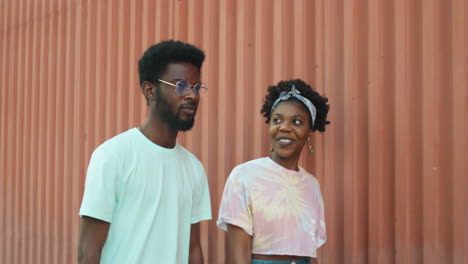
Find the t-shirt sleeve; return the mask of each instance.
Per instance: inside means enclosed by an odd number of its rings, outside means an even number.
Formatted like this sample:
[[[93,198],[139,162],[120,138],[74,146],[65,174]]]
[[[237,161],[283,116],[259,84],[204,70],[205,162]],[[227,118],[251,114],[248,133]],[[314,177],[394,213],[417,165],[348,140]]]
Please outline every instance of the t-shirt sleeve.
[[[192,208],[191,221],[192,224],[197,223],[204,220],[209,220],[212,218],[211,209],[211,204],[210,200],[209,187],[206,174],[204,168],[200,163],[199,176],[199,181],[197,185],[196,189],[194,193]]]
[[[112,222],[112,218],[116,205],[117,197],[117,193],[119,166],[121,163],[115,156],[115,154],[104,151],[102,148],[97,148],[92,155],[87,171],[85,186],[82,202],[79,214],[81,216],[88,216],[108,222]]]
[[[319,223],[317,227],[316,234],[316,248],[318,248],[322,246],[326,241],[326,229],[325,220],[324,207],[324,203],[323,198],[320,191],[320,187],[317,181],[317,187],[318,203],[319,205],[317,209],[318,210],[317,214],[319,219]]]
[[[242,179],[239,168],[235,168],[231,173],[225,185],[221,202],[219,212],[219,217],[217,221],[217,226],[221,229],[227,231],[227,224],[235,225],[243,229],[249,235],[253,236],[253,220],[252,213],[250,196]]]

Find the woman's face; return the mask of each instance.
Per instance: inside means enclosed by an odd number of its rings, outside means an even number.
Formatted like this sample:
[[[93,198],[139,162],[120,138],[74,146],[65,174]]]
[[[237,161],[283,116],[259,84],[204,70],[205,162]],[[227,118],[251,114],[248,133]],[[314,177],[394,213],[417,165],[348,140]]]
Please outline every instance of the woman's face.
[[[271,115],[269,126],[269,133],[273,150],[272,158],[282,160],[299,160],[302,149],[309,135],[311,118],[309,113],[305,106],[295,100],[290,101],[285,101],[278,104]]]

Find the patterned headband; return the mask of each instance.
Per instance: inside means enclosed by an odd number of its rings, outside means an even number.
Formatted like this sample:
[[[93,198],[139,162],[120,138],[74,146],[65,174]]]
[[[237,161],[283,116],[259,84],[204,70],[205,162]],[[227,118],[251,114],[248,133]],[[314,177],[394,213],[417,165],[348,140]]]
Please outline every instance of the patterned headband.
[[[297,90],[294,84],[293,84],[290,91],[282,91],[279,96],[277,100],[273,103],[273,105],[271,109],[271,114],[279,102],[287,100],[292,97],[293,97],[299,100],[306,105],[311,115],[312,125],[313,128],[316,116],[316,109],[314,105],[312,104],[310,100],[301,95],[299,90]]]

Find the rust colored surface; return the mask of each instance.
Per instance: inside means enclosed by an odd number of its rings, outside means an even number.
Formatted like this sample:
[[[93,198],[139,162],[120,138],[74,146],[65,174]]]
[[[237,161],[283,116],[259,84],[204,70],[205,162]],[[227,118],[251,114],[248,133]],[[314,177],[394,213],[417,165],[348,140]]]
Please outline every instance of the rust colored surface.
[[[172,38],[190,42],[202,48],[208,55],[203,70],[203,81],[209,85],[209,94],[202,98],[194,130],[180,135],[179,141],[198,156],[206,168],[210,185],[213,213],[216,219],[224,183],[230,171],[236,164],[268,154],[269,145],[266,124],[259,113],[267,86],[283,79],[302,78],[330,98],[331,109],[329,117],[332,123],[325,133],[313,135],[314,154],[303,153],[300,164],[319,178],[325,200],[328,241],[319,252],[320,263],[380,264],[391,263],[405,264],[468,263],[468,200],[465,192],[467,188],[468,140],[468,4],[466,0],[391,1],[381,0],[294,0],[199,0],[78,1],[44,0],[0,0],[0,263],[75,263],[79,224],[78,210],[80,205],[88,160],[94,148],[110,137],[138,125],[145,119],[147,108],[138,86],[137,61],[146,47],[162,40]],[[225,263],[225,234],[216,228],[214,220],[202,224],[202,242],[207,263]]]

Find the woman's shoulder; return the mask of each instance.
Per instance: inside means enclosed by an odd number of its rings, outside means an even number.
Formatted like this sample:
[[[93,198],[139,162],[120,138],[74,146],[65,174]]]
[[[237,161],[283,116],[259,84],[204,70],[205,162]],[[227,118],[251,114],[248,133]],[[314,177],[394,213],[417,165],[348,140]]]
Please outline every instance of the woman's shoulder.
[[[229,177],[230,178],[246,180],[250,179],[266,168],[268,166],[266,158],[262,157],[264,158],[259,158],[247,161],[238,165],[233,168]]]
[[[259,158],[247,161],[238,165],[233,168],[233,172],[236,171],[240,171],[244,172],[249,171],[255,171],[263,168],[267,166],[267,159],[269,158],[261,157],[263,158]]]
[[[308,181],[310,185],[313,186],[314,189],[316,189],[320,190],[320,183],[316,177],[311,173],[307,171],[301,167],[300,168],[300,172],[301,170],[304,179],[307,179],[307,183]]]

